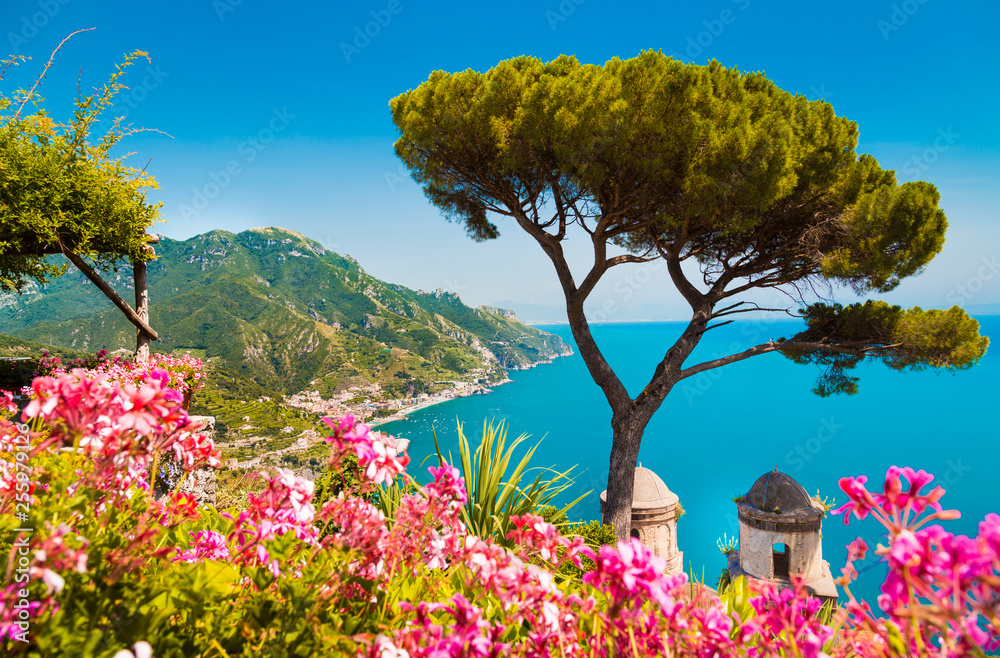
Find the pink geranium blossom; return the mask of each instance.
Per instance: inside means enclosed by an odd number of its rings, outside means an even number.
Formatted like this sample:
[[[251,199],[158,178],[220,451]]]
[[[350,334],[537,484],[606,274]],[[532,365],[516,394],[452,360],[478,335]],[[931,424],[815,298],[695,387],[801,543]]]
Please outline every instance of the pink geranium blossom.
[[[55,377],[38,377],[32,383],[32,398],[24,413],[25,418],[39,418],[49,427],[48,437],[42,447],[69,445],[76,446],[97,462],[92,479],[100,488],[121,493],[133,485],[148,486],[148,468],[155,454],[174,452],[188,471],[203,465],[218,466],[220,462],[212,440],[202,433],[162,384],[162,379],[148,377],[139,384],[116,384],[105,375],[78,369]]]
[[[888,530],[890,542],[874,551],[887,563],[888,573],[878,598],[879,607],[888,617],[888,621],[903,631],[911,651],[921,653],[923,647],[939,646],[941,655],[965,655],[979,648],[994,650],[1000,647],[997,621],[1000,598],[1000,557],[996,551],[1000,520],[996,514],[990,515],[980,525],[980,535],[974,538],[953,534],[940,525],[926,525],[932,521],[958,518],[958,511],[943,510],[939,501],[945,492],[939,485],[925,494],[922,490],[933,482],[934,477],[924,471],[894,467],[888,468],[883,492],[867,492],[864,478],[847,478],[840,483],[850,500],[833,513],[844,513],[846,523],[851,513],[860,518],[870,513]],[[877,633],[885,632],[885,622],[874,618],[867,606],[852,600],[849,608],[854,628]],[[857,574],[851,563],[864,554],[867,547],[860,539],[850,545],[848,564],[840,581],[846,587]],[[941,619],[938,625],[922,623],[931,616]]]
[[[394,437],[371,431],[368,425],[357,422],[352,416],[348,415],[336,420],[324,417],[323,421],[333,430],[326,440],[334,446],[330,461],[332,465],[343,454],[354,453],[365,478],[376,484],[388,482],[405,471],[405,467],[409,462],[409,455],[399,454]]]
[[[174,557],[174,561],[189,562],[198,562],[204,560],[226,560],[231,556],[225,535],[211,530],[203,530],[190,533],[192,537],[191,549],[180,552]]]
[[[18,410],[18,406],[13,402],[14,396],[12,392],[4,390],[0,390],[0,411],[10,414],[14,413]]]

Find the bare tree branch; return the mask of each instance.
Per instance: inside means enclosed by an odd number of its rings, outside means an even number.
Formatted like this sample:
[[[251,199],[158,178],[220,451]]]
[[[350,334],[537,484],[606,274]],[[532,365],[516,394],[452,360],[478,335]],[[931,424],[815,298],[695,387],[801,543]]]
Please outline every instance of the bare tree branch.
[[[708,370],[720,367],[762,354],[783,350],[819,350],[849,355],[868,355],[876,352],[889,350],[901,346],[901,343],[872,345],[871,341],[847,341],[839,343],[829,343],[813,341],[770,341],[741,352],[709,361],[681,370],[679,374],[679,379],[684,379]]]
[[[49,59],[43,69],[41,73],[36,79],[32,87],[24,97],[13,118],[18,120],[25,106],[34,96],[34,92],[44,78],[47,72],[54,62],[54,58],[63,45],[75,35],[83,32],[95,30],[97,28],[85,28],[73,32],[63,39],[52,52]]]
[[[770,308],[758,306],[755,302],[743,301],[712,313],[710,317],[714,319],[727,316],[732,315],[757,311],[766,312],[781,312],[785,313],[791,317],[798,317],[788,308]],[[736,308],[745,304],[752,304],[753,306],[746,308]]]

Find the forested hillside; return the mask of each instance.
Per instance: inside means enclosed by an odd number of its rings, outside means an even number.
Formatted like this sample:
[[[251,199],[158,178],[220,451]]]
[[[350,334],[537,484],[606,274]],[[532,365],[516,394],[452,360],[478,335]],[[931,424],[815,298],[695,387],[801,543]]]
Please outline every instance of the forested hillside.
[[[471,378],[487,383],[504,379],[507,368],[523,368],[570,351],[560,338],[522,324],[510,313],[486,307],[469,308],[454,294],[441,291],[426,293],[383,282],[367,274],[353,257],[338,255],[297,233],[277,228],[260,228],[236,234],[217,230],[182,241],[163,238],[157,248],[158,259],[149,265],[150,321],[162,338],[152,349],[163,352],[184,351],[215,361],[227,369],[272,390],[289,393],[311,388],[329,394],[346,386],[380,383],[388,396],[403,397],[434,389],[437,382]],[[84,352],[130,350],[134,345],[134,328],[84,276],[73,270],[43,287],[33,286],[25,294],[0,297],[0,331],[23,339]],[[105,275],[126,299],[132,298],[130,267]]]

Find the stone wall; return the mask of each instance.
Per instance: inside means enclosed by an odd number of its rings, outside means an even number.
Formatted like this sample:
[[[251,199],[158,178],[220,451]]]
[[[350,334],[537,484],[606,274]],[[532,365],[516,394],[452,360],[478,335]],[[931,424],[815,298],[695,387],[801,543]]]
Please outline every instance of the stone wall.
[[[192,493],[199,504],[216,504],[216,485],[217,481],[215,469],[206,467],[198,469],[184,478],[179,491]],[[164,498],[177,489],[177,485],[184,473],[180,464],[171,455],[161,455],[158,465],[159,475],[153,490],[157,500]],[[191,416],[191,421],[202,422],[202,432],[214,438],[215,434],[215,418],[207,416]]]

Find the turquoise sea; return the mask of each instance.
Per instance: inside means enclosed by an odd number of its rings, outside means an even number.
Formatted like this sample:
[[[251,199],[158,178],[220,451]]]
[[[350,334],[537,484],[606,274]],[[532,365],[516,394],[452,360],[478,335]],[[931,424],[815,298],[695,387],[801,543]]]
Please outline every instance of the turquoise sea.
[[[678,540],[689,568],[713,584],[725,561],[715,544],[722,534],[738,535],[734,497],[745,493],[758,476],[776,467],[797,479],[809,491],[846,501],[837,484],[839,477],[864,474],[879,489],[887,467],[894,464],[928,470],[948,491],[941,503],[962,512],[962,519],[944,524],[950,531],[973,535],[987,512],[1000,512],[1000,451],[996,414],[1000,377],[1000,345],[998,341],[976,368],[954,374],[896,372],[878,364],[859,366],[860,390],[856,395],[822,399],[811,393],[817,368],[797,365],[777,354],[762,355],[679,383],[647,427],[640,455],[641,464],[655,471],[679,497],[686,512],[678,524]],[[599,493],[605,488],[611,439],[609,406],[577,353],[528,370],[511,372],[512,383],[497,387],[492,394],[458,399],[430,407],[379,429],[410,440],[411,472],[420,479],[422,459],[434,453],[432,430],[436,429],[443,450],[457,454],[456,421],[461,421],[474,446],[484,419],[507,420],[511,438],[521,433],[532,434],[529,444],[542,440],[532,464],[562,470],[578,466],[574,497],[591,489],[592,493],[573,510],[576,518],[595,519],[599,517]],[[602,350],[633,396],[642,389],[664,352],[684,327],[680,322],[598,324],[592,328]],[[763,321],[731,324],[708,333],[689,363],[738,351],[765,340],[795,333],[797,321]],[[846,556],[845,545],[859,535],[875,547],[882,527],[870,520],[845,527],[840,516],[828,516],[824,523],[824,556],[837,576]],[[871,555],[854,590],[873,604],[885,572]],[[980,317],[982,332],[1000,342],[1000,316]],[[568,325],[541,326],[575,346]]]

